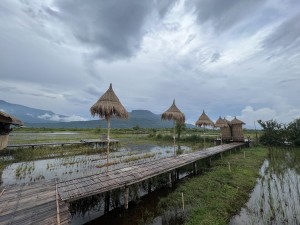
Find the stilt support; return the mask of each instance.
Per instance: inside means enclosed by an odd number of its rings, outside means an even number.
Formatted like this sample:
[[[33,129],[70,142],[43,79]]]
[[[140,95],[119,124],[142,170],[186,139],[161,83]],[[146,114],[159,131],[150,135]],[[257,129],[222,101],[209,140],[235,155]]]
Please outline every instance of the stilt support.
[[[124,208],[127,209],[128,209],[129,194],[129,187],[127,186],[125,186],[124,201]],[[149,193],[149,190],[148,191]]]
[[[105,209],[104,207],[104,212],[107,213],[109,212],[110,204],[110,192],[106,192],[105,195],[105,207],[104,205]]]

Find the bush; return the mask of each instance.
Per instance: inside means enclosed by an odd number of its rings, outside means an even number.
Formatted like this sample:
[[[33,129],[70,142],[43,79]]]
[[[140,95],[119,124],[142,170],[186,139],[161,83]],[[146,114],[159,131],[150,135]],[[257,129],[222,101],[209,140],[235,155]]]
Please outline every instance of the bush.
[[[288,125],[287,130],[287,137],[288,141],[292,143],[292,144],[296,146],[300,146],[300,118],[299,118],[297,119],[296,119]]]
[[[263,133],[261,137],[260,138],[260,143],[264,144],[262,145],[273,146],[281,146],[285,145],[286,137],[285,139],[286,134],[286,130],[284,125],[279,123],[275,120],[271,120],[267,121],[258,120],[258,123],[261,125],[263,129]]]

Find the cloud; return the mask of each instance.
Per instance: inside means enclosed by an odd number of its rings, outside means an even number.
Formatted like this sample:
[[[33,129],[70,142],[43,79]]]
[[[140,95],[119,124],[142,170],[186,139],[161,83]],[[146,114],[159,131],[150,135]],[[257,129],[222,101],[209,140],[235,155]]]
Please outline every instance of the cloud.
[[[143,37],[146,32],[144,26],[147,20],[152,14],[155,9],[162,18],[174,2],[167,0],[161,1],[148,1],[144,2],[137,0],[107,1],[90,0],[82,1],[76,0],[74,1],[56,1],[55,6],[59,9],[51,14],[56,15],[72,32],[79,41],[87,46],[96,58],[98,58],[109,61],[131,57],[139,50]]]
[[[46,113],[42,115],[37,116],[39,117],[37,118],[47,120],[58,122],[63,122],[80,121],[87,121],[88,119],[81,116],[75,115],[67,116],[63,116],[55,114],[49,115],[51,114]]]
[[[300,13],[297,13],[297,14],[288,19],[284,21],[274,29],[274,30],[263,42],[263,47],[266,51],[270,52],[272,56],[280,56],[284,55],[286,57],[290,57],[294,55],[290,52],[295,52],[300,50],[300,22],[299,24],[300,18]]]
[[[213,27],[217,32],[225,31],[231,28],[245,19],[249,19],[249,16],[253,15],[257,9],[261,6],[267,1],[263,0],[241,1],[231,0],[221,0],[223,1],[215,0],[208,0],[210,1],[202,0],[194,0],[190,1],[186,1],[186,7],[193,10],[197,16],[197,20],[200,24],[207,23]]]

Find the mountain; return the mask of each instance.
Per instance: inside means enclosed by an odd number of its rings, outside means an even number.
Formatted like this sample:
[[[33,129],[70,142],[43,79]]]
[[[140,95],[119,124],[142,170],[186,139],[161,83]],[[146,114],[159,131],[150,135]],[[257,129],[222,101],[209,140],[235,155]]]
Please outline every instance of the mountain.
[[[0,101],[0,111],[3,111],[21,120],[25,123],[50,123],[55,122],[55,119],[58,120],[65,118],[65,116],[56,114],[54,112],[47,110],[43,110],[29,107],[17,104],[8,103],[8,102],[1,100]]]
[[[106,128],[107,124],[105,119],[100,119],[85,121],[78,121],[62,122],[67,120],[68,116],[55,114],[54,112],[48,110],[44,110],[32,108],[23,105],[13,104],[0,100],[0,110],[4,111],[14,116],[23,121],[26,127],[30,127],[61,128],[98,128],[96,127]],[[115,118],[111,118],[111,128],[131,128],[137,126],[141,128],[160,128],[173,127],[173,122],[161,120],[161,115],[155,114],[148,110],[134,110],[131,112],[129,112],[129,118],[126,120],[122,120]],[[188,127],[193,127],[193,125],[187,124]]]
[[[155,114],[150,111],[146,110],[134,110],[131,112],[129,112],[129,118],[126,120],[115,118],[111,118],[110,126],[113,128],[132,128],[137,126],[141,128],[166,128],[173,127],[173,121],[165,121],[161,120],[161,115]],[[107,123],[105,119],[96,119],[98,120],[80,121],[65,122],[51,123],[26,123],[25,125],[28,127],[36,127],[59,128],[107,128]]]

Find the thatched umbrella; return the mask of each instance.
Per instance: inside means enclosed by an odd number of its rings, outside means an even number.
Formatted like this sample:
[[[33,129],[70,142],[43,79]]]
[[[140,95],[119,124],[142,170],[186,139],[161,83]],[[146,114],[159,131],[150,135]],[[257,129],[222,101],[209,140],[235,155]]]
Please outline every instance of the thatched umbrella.
[[[128,113],[121,103],[120,101],[114,92],[112,88],[112,84],[110,84],[109,88],[99,99],[90,109],[91,115],[94,116],[98,115],[101,118],[105,118],[107,121],[107,170],[108,172],[109,154],[110,132],[110,118],[114,116],[123,119],[127,119],[128,117]]]
[[[174,122],[174,130],[173,134],[174,144],[174,156],[176,156],[176,152],[175,147],[176,149],[175,143],[176,143],[175,126],[175,122],[179,123],[180,124],[184,124],[185,122],[185,115],[179,110],[175,104],[175,100],[174,98],[173,103],[169,109],[162,114],[161,119],[166,120],[173,120]]]
[[[215,125],[215,127],[219,127],[221,129],[229,126],[225,119],[223,119],[222,120],[221,115],[216,122]],[[222,143],[222,131],[221,133],[221,145]]]
[[[203,126],[204,128],[204,133],[205,131],[205,127],[208,126],[212,126],[213,128],[214,124],[213,122],[205,113],[203,109],[203,113],[200,116],[198,120],[196,121],[195,125],[200,127]],[[204,134],[204,149],[205,147],[205,132]]]

